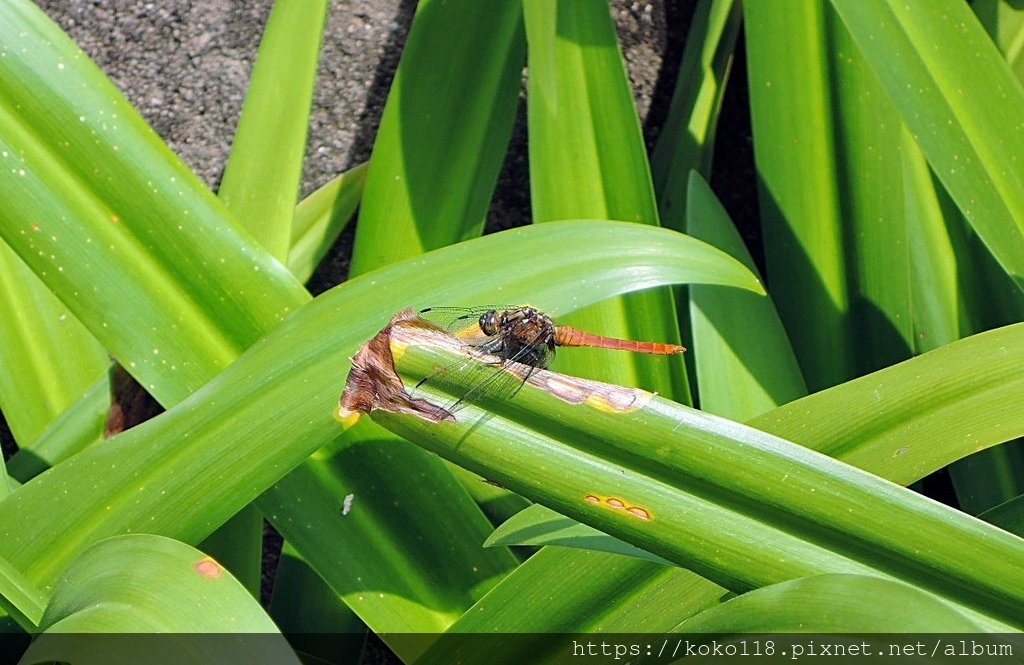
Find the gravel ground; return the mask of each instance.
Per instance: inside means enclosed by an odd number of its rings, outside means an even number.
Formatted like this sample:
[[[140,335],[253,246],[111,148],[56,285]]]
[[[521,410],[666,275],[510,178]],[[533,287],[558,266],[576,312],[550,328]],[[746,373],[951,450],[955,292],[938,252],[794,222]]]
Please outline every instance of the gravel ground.
[[[108,74],[171,147],[213,189],[219,183],[263,26],[272,4],[269,0],[232,1],[228,0],[38,0],[40,4]],[[387,92],[416,6],[415,0],[332,0],[314,101],[302,192],[304,196],[340,172],[368,158]],[[647,141],[651,144],[664,120],[693,7],[689,0],[611,1]],[[745,71],[738,69],[734,74],[737,113],[727,113],[722,122],[718,162],[742,162],[742,168],[716,173],[716,190],[727,194],[725,204],[737,218],[756,219],[756,202],[750,170],[749,121],[746,117]],[[523,109],[489,217],[492,229],[529,223],[529,196],[526,169],[525,114]],[[349,229],[310,284],[316,293],[344,280],[352,233]]]
[[[212,189],[218,186],[261,33],[271,5],[270,0],[233,1],[229,0],[39,0],[39,4],[107,73],[171,147]],[[416,5],[414,0],[333,0],[328,21],[315,97],[302,191],[303,195],[369,156],[381,111]],[[647,142],[652,143],[665,117],[692,10],[689,0],[660,0],[652,2],[611,1]],[[713,186],[754,243],[757,239],[750,223],[757,217],[742,53],[738,55],[720,124]],[[490,226],[509,226],[528,223],[529,197],[526,173],[524,111],[521,107],[519,122],[491,210]],[[352,230],[346,232],[310,285],[316,293],[344,279]],[[0,420],[0,438],[11,441],[5,426]]]
[[[166,141],[213,188],[218,183],[271,1],[179,0],[152,2],[125,0],[42,0],[39,4],[104,69]],[[304,193],[368,157],[381,111],[416,4],[413,0],[334,0],[329,16],[318,79],[307,157]],[[667,100],[672,88],[657,91],[664,53],[677,61],[691,11],[658,3],[617,1],[614,8],[641,113],[646,114],[656,93]]]

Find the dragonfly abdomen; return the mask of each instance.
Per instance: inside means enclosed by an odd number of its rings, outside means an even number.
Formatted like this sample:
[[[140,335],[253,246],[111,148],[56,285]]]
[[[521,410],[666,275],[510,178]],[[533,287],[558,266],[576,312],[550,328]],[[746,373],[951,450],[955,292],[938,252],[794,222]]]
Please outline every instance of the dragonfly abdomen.
[[[679,345],[656,342],[645,342],[607,337],[587,332],[568,326],[556,326],[555,331],[555,344],[561,346],[581,346],[624,350],[641,353],[665,355],[684,353],[685,347]]]

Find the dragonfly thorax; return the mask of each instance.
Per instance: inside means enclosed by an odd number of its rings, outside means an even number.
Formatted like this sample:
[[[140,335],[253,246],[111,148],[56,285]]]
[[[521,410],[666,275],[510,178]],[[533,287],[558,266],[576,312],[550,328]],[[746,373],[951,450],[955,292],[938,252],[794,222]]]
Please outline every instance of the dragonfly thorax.
[[[501,357],[537,367],[546,367],[550,362],[555,345],[555,325],[547,315],[531,307],[521,307],[502,311],[491,311],[482,316],[480,322],[481,330],[496,342],[490,349]]]

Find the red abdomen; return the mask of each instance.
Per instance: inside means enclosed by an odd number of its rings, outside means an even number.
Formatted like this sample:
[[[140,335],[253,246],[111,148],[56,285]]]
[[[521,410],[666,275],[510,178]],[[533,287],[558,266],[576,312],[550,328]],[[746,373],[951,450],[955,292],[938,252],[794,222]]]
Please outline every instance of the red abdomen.
[[[555,330],[555,344],[562,346],[583,346],[631,351],[633,352],[665,355],[681,353],[685,351],[685,347],[673,344],[654,342],[644,342],[607,337],[579,330],[569,326],[557,326]]]

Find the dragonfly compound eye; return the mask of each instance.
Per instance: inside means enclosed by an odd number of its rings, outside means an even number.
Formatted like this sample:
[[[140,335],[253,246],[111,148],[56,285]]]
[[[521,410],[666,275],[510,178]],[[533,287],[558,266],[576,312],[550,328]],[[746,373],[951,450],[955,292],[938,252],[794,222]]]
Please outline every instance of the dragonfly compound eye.
[[[479,326],[485,335],[492,336],[498,333],[498,328],[499,324],[496,310],[489,310],[480,317]]]

